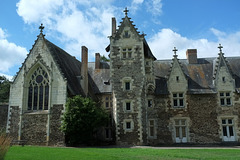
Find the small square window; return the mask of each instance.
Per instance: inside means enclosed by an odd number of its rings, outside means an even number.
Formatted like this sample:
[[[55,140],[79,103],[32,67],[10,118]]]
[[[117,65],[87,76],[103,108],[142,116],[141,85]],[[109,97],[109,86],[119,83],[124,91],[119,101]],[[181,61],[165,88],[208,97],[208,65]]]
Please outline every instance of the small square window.
[[[130,90],[130,82],[125,82],[125,90]]]
[[[227,100],[227,105],[231,105],[231,99],[229,98],[225,99]]]
[[[179,97],[183,97],[183,93],[179,93]]]
[[[224,96],[224,93],[220,93],[220,96]]]
[[[132,53],[130,51],[128,54],[128,58],[131,58],[132,57]]]
[[[222,121],[222,124],[226,124],[226,120],[224,118]]]
[[[230,93],[228,92],[227,91],[226,96],[230,96]]]
[[[179,76],[176,76],[176,81],[179,81]]]
[[[225,77],[222,77],[222,81],[225,82]]]
[[[221,105],[224,105],[225,103],[224,99],[222,98],[219,100],[221,101]]]
[[[129,110],[127,111],[131,110],[131,103],[130,102],[126,102],[126,110]]]
[[[183,105],[183,99],[179,99],[180,104],[181,108]]]
[[[178,106],[177,99],[174,99],[173,102],[174,102],[174,106],[177,107]]]
[[[106,102],[105,105],[106,108],[110,107],[109,106],[109,102]]]
[[[152,107],[152,103],[153,103],[151,99],[149,99],[148,102],[148,107]]]
[[[121,53],[123,54],[123,58],[126,58],[126,52]]]
[[[131,122],[126,122],[126,129],[131,129]]]
[[[173,97],[177,97],[177,94],[173,94]]]

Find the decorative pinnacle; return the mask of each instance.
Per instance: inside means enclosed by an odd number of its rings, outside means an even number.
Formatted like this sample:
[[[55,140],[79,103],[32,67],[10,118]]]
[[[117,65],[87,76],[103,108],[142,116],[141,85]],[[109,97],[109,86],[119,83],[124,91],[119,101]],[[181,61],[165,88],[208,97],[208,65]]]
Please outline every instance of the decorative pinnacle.
[[[218,47],[220,52],[221,54],[222,52],[223,45],[222,47],[220,43]]]
[[[125,13],[125,15],[126,17],[129,11],[128,9],[127,11],[127,6],[124,11]]]
[[[41,34],[43,31],[44,27],[42,23],[41,22],[41,26],[39,26],[40,32]]]
[[[176,56],[176,52],[178,51],[175,46],[174,49],[171,51],[173,51],[175,56]]]

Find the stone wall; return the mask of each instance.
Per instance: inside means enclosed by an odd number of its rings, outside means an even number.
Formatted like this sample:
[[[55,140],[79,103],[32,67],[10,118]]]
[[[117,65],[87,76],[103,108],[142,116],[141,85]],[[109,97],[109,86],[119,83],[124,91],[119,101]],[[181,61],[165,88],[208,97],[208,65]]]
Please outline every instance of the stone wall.
[[[8,104],[0,104],[0,133],[1,131],[4,132],[6,131],[7,122],[8,112]]]
[[[200,144],[205,143],[220,143],[221,141],[218,134],[219,126],[217,119],[217,115],[218,116],[216,111],[218,102],[217,95],[215,94],[208,94],[210,95],[204,94],[206,95],[188,95],[187,101],[188,105],[188,111],[191,122],[190,127],[190,142],[192,143],[196,143]]]
[[[20,119],[20,115],[19,106],[10,106],[10,113],[8,121],[8,130],[9,134],[13,139],[14,140],[18,140],[19,124]]]
[[[64,136],[63,131],[62,133],[60,129],[61,125],[61,118],[63,109],[63,105],[53,105],[52,110],[51,108],[50,125],[50,131],[49,144],[52,145],[63,145],[64,143]]]
[[[47,135],[47,126],[48,112],[46,111],[37,111],[39,112],[24,113],[22,117],[22,123],[21,136],[21,140],[26,140],[27,142],[27,144],[36,145],[46,145]]]

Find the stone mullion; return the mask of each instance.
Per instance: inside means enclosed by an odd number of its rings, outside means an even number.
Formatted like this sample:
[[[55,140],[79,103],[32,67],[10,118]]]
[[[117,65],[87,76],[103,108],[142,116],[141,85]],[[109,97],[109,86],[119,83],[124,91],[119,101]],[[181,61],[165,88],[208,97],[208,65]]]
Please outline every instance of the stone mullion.
[[[38,89],[37,98],[37,110],[39,110],[39,105],[40,93],[40,85],[37,85]]]
[[[42,94],[43,98],[42,109],[45,110],[45,85],[43,85],[43,96]]]

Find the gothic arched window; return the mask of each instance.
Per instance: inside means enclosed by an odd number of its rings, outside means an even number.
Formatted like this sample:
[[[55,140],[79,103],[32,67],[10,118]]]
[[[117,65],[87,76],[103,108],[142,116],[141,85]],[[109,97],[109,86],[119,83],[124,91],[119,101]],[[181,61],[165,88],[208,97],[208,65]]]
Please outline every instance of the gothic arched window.
[[[42,67],[38,67],[33,73],[30,78],[28,89],[28,110],[48,110],[49,91],[49,79],[48,75],[46,71],[44,71]]]

